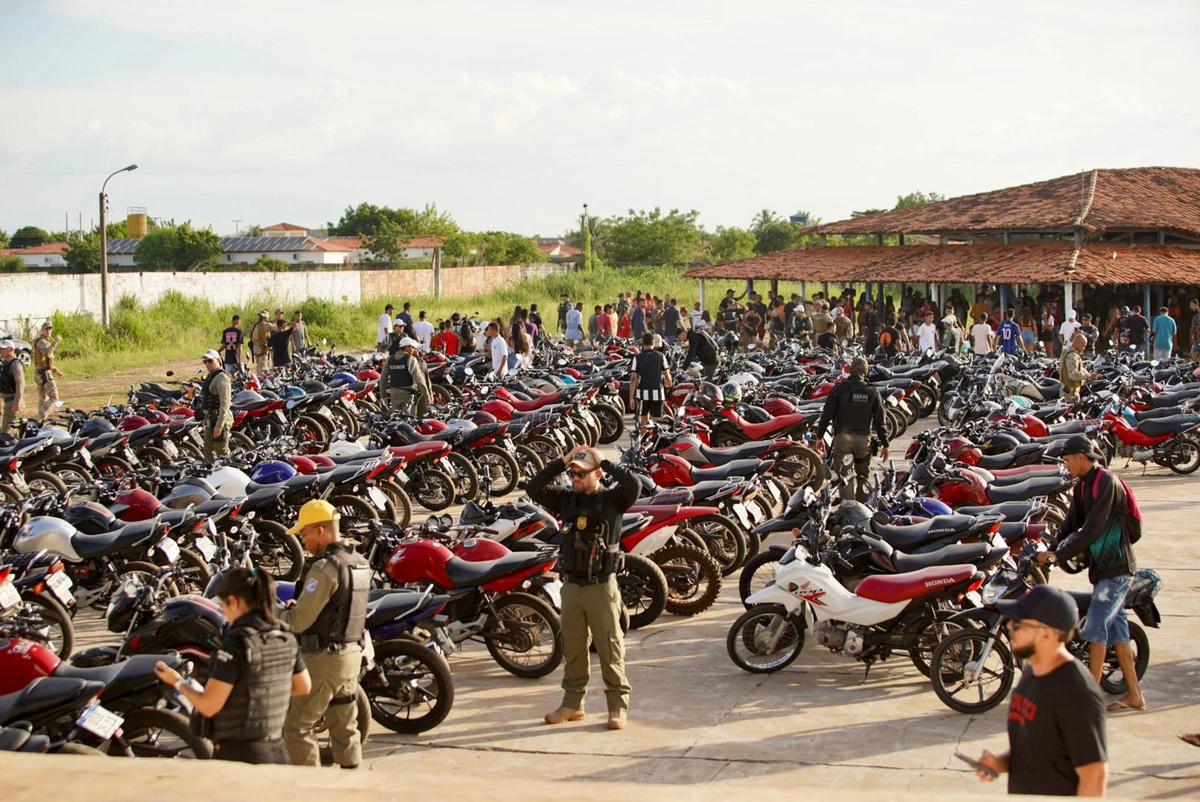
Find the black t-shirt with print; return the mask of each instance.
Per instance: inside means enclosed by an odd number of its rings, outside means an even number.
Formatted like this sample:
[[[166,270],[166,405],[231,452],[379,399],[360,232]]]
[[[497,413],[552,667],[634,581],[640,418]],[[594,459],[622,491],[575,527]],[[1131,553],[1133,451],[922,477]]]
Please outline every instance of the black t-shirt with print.
[[[879,346],[883,348],[886,354],[890,357],[896,356],[899,337],[899,333],[897,329],[891,326],[887,326],[880,332],[878,340]]]
[[[1035,676],[1027,667],[1011,696],[1007,725],[1010,745],[1009,794],[1076,795],[1079,778],[1074,768],[1107,760],[1105,718],[1105,704],[1098,687],[1089,673],[1078,660],[1071,660],[1045,676]]]
[[[244,344],[244,335],[241,329],[237,327],[231,326],[222,331],[222,343],[224,347],[224,362],[232,364],[237,363],[237,346]]]

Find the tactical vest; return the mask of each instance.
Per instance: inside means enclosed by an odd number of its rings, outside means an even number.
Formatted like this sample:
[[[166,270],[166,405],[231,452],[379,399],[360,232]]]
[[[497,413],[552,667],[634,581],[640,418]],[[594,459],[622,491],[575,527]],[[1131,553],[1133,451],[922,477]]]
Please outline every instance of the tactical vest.
[[[594,494],[571,493],[563,510],[563,537],[560,549],[560,569],[566,576],[590,583],[606,581],[609,576],[620,571],[625,561],[620,546],[621,513],[606,509],[605,494],[601,491]]]
[[[44,354],[38,346],[45,338],[41,338],[35,344],[33,351],[33,365],[36,370],[50,370],[54,368],[54,359],[53,355]],[[47,343],[53,343],[49,340],[46,340]]]
[[[207,416],[211,414],[215,416],[218,411],[218,405],[219,401],[217,393],[213,389],[213,384],[223,375],[222,371],[211,371],[202,383],[200,404],[202,412]]]
[[[302,651],[340,651],[343,646],[357,643],[361,638],[366,627],[366,612],[371,575],[370,565],[364,558],[340,542],[336,542],[326,547],[322,557],[336,566],[338,570],[338,585],[327,603],[308,630],[299,636]],[[302,586],[311,564],[305,567],[296,587]]]
[[[238,635],[245,651],[245,671],[234,686],[224,707],[212,718],[210,739],[218,743],[226,741],[259,741],[280,738],[291,697],[291,678],[298,648],[295,636],[281,628],[263,631],[246,626],[232,628],[231,634]]]
[[[13,366],[19,364],[19,360],[15,358],[4,363],[0,377],[0,395],[15,395],[16,391],[16,380],[13,374]]]
[[[392,390],[411,390],[416,383],[410,367],[411,357],[402,351],[396,351],[389,356],[387,361],[388,371],[388,388]]]

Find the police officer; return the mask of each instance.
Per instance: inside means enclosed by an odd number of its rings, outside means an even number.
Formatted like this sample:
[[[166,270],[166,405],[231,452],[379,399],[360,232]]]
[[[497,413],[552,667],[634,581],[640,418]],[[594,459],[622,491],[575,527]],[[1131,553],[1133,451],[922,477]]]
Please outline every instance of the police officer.
[[[8,434],[14,423],[18,419],[25,386],[24,366],[15,354],[15,345],[11,339],[0,340],[0,401],[3,405],[3,413],[0,422],[0,433]]]
[[[1087,371],[1083,364],[1082,355],[1086,348],[1088,343],[1086,335],[1077,333],[1073,338],[1069,347],[1065,349],[1060,359],[1060,377],[1063,388],[1062,397],[1064,401],[1074,402],[1079,400],[1079,391],[1086,380],[1097,378],[1098,374]]]
[[[59,399],[55,378],[60,378],[64,375],[56,368],[54,351],[61,340],[60,336],[52,335],[53,325],[49,320],[42,324],[40,336],[34,343],[33,360],[35,371],[35,381],[38,387],[39,398],[38,413],[38,421],[44,421],[48,413]]]
[[[431,393],[428,376],[421,359],[417,355],[418,343],[411,338],[405,337],[400,339],[385,361],[381,374],[381,382],[387,389],[387,404],[392,410],[406,415],[413,411],[415,401],[415,414],[422,416],[427,409]]]
[[[219,456],[229,456],[229,430],[233,422],[231,407],[231,387],[229,374],[223,371],[221,357],[215,350],[208,350],[202,357],[204,366],[209,372],[201,385],[200,406],[203,417],[202,429],[205,458],[211,462]]]
[[[269,313],[267,309],[261,309],[258,313],[258,318],[250,331],[250,348],[254,363],[256,373],[261,375],[268,369],[269,345],[269,340],[276,327],[269,319]]]
[[[329,734],[335,763],[346,769],[357,768],[361,761],[361,746],[357,724],[356,700],[362,657],[361,643],[365,631],[367,596],[370,583],[370,566],[364,558],[339,539],[338,513],[330,503],[313,499],[302,506],[296,526],[289,531],[302,538],[306,550],[316,558],[307,563],[296,585],[296,597],[279,616],[297,634],[303,658],[313,680],[310,694],[293,699],[284,724],[284,740],[290,764],[319,766],[319,752],[313,728],[323,717]]]
[[[685,369],[695,362],[701,363],[701,372],[704,377],[709,378],[714,374],[720,362],[719,352],[715,341],[707,332],[696,330],[689,331],[685,329],[679,333],[679,342],[687,345],[687,352],[684,362]]]
[[[558,517],[564,523],[559,563],[564,582],[561,602],[564,655],[563,700],[559,708],[543,717],[547,725],[584,719],[584,698],[590,676],[589,639],[595,641],[606,691],[609,729],[619,730],[625,727],[631,689],[624,671],[624,638],[620,624],[623,601],[615,578],[623,563],[620,545],[622,516],[638,497],[639,484],[634,474],[604,459],[595,449],[579,446],[563,458],[551,460],[528,482],[528,496]],[[551,486],[552,481],[567,468],[572,487]],[[617,482],[613,489],[604,489],[600,481],[605,471]]]
[[[295,636],[275,617],[275,590],[269,574],[254,568],[235,567],[224,571],[216,587],[216,596],[228,624],[221,645],[212,657],[207,685],[199,688],[186,683],[177,671],[160,661],[154,670],[159,679],[190,701],[202,719],[202,731],[214,744],[214,758],[257,764],[287,764],[287,758],[283,746],[283,727],[291,696],[303,696],[311,691],[311,679],[300,654]]]
[[[851,364],[849,377],[835,386],[827,398],[816,432],[817,448],[821,451],[825,450],[824,433],[832,423],[834,434],[831,458],[834,470],[843,478],[842,498],[847,499],[856,498],[860,502],[866,499],[871,454],[870,431],[873,426],[882,446],[881,458],[887,461],[889,452],[882,401],[877,390],[865,381],[869,363],[862,357],[855,357]],[[857,480],[856,484],[850,472],[851,461]]]

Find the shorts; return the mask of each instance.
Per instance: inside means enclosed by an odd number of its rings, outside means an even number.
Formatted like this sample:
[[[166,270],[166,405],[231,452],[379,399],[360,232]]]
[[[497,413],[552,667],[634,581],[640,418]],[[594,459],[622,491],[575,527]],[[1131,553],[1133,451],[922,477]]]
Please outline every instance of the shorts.
[[[1027,345],[1033,345],[1036,340],[1035,335],[1033,331],[1026,330],[1021,332],[1021,338],[1023,342]]]
[[[1126,575],[1099,580],[1094,587],[1091,600],[1079,633],[1080,638],[1089,642],[1109,645],[1129,642],[1130,638],[1125,607],[1125,599],[1132,582],[1132,575]]]
[[[638,411],[640,415],[644,415],[653,418],[660,418],[663,414],[663,399],[656,400],[638,399]]]

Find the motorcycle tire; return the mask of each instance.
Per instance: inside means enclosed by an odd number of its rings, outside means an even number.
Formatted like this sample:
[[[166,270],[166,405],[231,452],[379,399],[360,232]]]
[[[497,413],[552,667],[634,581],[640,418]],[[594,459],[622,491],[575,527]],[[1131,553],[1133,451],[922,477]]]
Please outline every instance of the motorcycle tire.
[[[920,633],[908,643],[908,652],[911,662],[926,677],[930,676],[930,666],[933,651],[939,643],[955,631],[963,627],[959,624],[948,621],[954,615],[954,611],[938,609],[935,613],[935,622]]]
[[[922,386],[916,390],[917,404],[919,408],[918,414],[919,418],[924,418],[936,412],[938,404],[938,396],[932,389],[927,386]]]
[[[667,613],[682,616],[694,616],[710,608],[715,602],[721,591],[722,575],[716,562],[707,551],[688,545],[666,545],[649,556],[662,570],[668,585],[668,595],[665,608]]]
[[[793,492],[806,486],[811,487],[814,492],[818,491],[824,482],[824,474],[822,470],[823,461],[821,455],[807,446],[797,445],[783,450],[776,462],[771,474],[785,480]]]
[[[601,426],[601,433],[598,441],[603,444],[611,444],[617,442],[625,431],[624,419],[620,411],[611,405],[604,403],[596,403],[591,408],[591,412],[599,419]]]
[[[298,537],[289,533],[286,528],[277,522],[257,518],[252,524],[257,534],[256,543],[256,551],[250,556],[256,566],[266,571],[277,581],[297,581],[302,571],[304,563],[303,549]]]
[[[455,486],[450,477],[440,470],[432,468],[424,468],[420,474],[412,477],[409,484],[406,488],[412,498],[431,512],[439,512],[448,508],[454,503],[455,495]]]
[[[732,624],[726,639],[727,652],[733,662],[741,669],[750,673],[761,674],[773,673],[787,667],[799,656],[804,644],[805,628],[802,609],[791,615],[782,604],[757,605],[746,611]]]
[[[1007,697],[1012,687],[1016,671],[1015,663],[1008,645],[999,637],[993,638],[988,630],[968,627],[954,632],[940,642],[934,650],[930,661],[929,674],[934,691],[941,702],[951,709],[964,714],[978,714],[993,709]],[[965,684],[964,668],[982,655],[989,642],[991,646],[988,661],[980,671],[990,683],[982,689],[978,679],[969,685]]]
[[[302,415],[294,423],[292,427],[294,433],[300,442],[299,447],[302,454],[315,453],[323,449],[328,440],[328,436],[322,423],[310,416]]]
[[[1185,475],[1193,473],[1200,468],[1200,443],[1188,437],[1180,437],[1168,448],[1166,463],[1167,467],[1176,474]]]
[[[213,758],[213,746],[208,740],[192,733],[188,718],[179,713],[163,709],[144,707],[125,713],[120,735],[111,741],[109,754],[115,756],[126,754],[129,749],[134,757],[146,757],[208,759]]]
[[[745,535],[735,523],[723,515],[714,513],[693,518],[686,521],[679,535],[689,534],[698,537],[717,564],[723,576],[730,575],[745,562],[747,546]]]
[[[552,673],[562,663],[563,651],[560,617],[546,601],[527,593],[516,592],[504,594],[492,601],[495,614],[482,634],[489,652],[499,666],[513,675],[524,678],[540,678]],[[545,656],[534,662],[516,662],[514,655],[526,655],[538,648]],[[506,628],[517,625],[511,633],[499,633],[496,628],[498,619],[503,621]],[[548,638],[550,642],[549,654],[545,654],[544,642]]]
[[[1147,669],[1150,657],[1150,645],[1144,629],[1131,619],[1128,623],[1130,638],[1129,644],[1134,651],[1135,669],[1140,682]],[[1127,687],[1113,648],[1109,645],[1101,678],[1101,687],[1107,694],[1122,695],[1126,693]],[[1076,638],[1076,642],[1080,644],[1077,656],[1087,665],[1088,659],[1089,644]]]
[[[195,459],[203,459],[203,450],[193,442],[181,440],[175,444],[181,456],[186,456]]]
[[[776,517],[782,515],[786,507],[787,502],[792,493],[784,483],[778,478],[774,476],[764,476],[763,483],[772,487],[779,501],[775,501],[773,496],[770,495],[770,491],[764,492],[764,500],[768,501],[771,508],[772,517]]]
[[[79,743],[68,742],[63,744],[56,749],[52,749],[50,753],[57,754],[98,757],[106,756],[104,753],[94,747]]]
[[[131,464],[122,458],[114,456],[97,457],[94,462],[96,472],[99,477],[107,479],[115,479],[127,474],[133,473],[133,468]]]
[[[337,510],[343,519],[375,520],[379,518],[377,509],[369,503],[360,498],[346,494],[340,494],[327,499]]]
[[[536,435],[528,438],[524,441],[524,445],[535,452],[542,461],[543,466],[553,460],[559,458],[564,455],[558,444],[553,438],[543,435]],[[20,497],[16,498],[19,502]]]
[[[952,392],[944,395],[939,402],[937,410],[937,418],[939,426],[946,427],[952,426],[956,421],[958,398],[956,393]]]
[[[70,613],[56,598],[30,591],[21,591],[22,609],[11,620],[18,620],[21,626],[39,631],[37,637],[31,637],[31,633],[22,634],[23,638],[34,640],[50,648],[63,660],[67,660],[73,652],[75,631]],[[40,630],[46,630],[46,635],[41,635]]]
[[[629,613],[630,629],[639,629],[652,623],[664,612],[669,592],[667,581],[661,569],[651,560],[641,555],[625,554],[623,568],[617,575],[617,580],[624,604]]]
[[[345,434],[349,440],[356,440],[360,428],[358,422],[348,409],[339,405],[336,405],[331,408],[331,415],[337,427],[337,431]]]
[[[212,577],[211,569],[201,555],[187,548],[181,548],[175,566],[177,570],[176,583],[181,593],[189,593],[202,595]],[[167,567],[166,557],[159,551],[155,550],[154,559],[160,568]]]
[[[142,465],[157,468],[169,467],[174,464],[174,461],[166,451],[156,446],[146,446],[136,453]]]
[[[131,561],[117,565],[116,572],[118,583],[110,590],[115,591],[119,585],[119,581],[123,578],[133,574],[142,575],[142,582],[157,583],[161,567],[146,561]],[[169,579],[163,583],[162,591],[164,595],[155,601],[164,601],[182,593],[177,582],[173,579]],[[98,601],[107,604],[111,597],[111,593]]]
[[[392,508],[393,521],[400,526],[405,527],[411,522],[412,512],[412,500],[402,486],[390,482],[382,482],[377,485],[380,490],[387,497]]]
[[[505,449],[498,446],[490,445],[475,449],[471,453],[482,483],[485,475],[483,467],[487,468],[486,474],[489,478],[485,482],[490,496],[499,498],[507,495],[516,489],[521,477],[521,470],[516,458]]]
[[[520,468],[520,477],[518,483],[519,489],[524,489],[529,480],[539,472],[544,466],[544,462],[541,456],[529,446],[517,444],[515,448],[517,462]]]
[[[69,491],[67,486],[61,478],[51,473],[44,471],[31,471],[25,475],[26,484],[30,487],[31,494],[35,495],[48,492],[67,497]]]
[[[255,442],[248,436],[240,432],[233,431],[229,433],[229,449],[231,454],[239,454],[244,452],[253,450],[255,447]]]
[[[79,463],[70,462],[54,465],[54,473],[70,490],[91,484],[94,480],[92,472]]]
[[[753,606],[746,601],[753,594],[775,583],[775,575],[778,565],[780,555],[770,550],[760,552],[746,561],[739,576],[738,588],[740,598],[744,606],[748,609]]]
[[[471,460],[467,455],[460,452],[453,451],[446,457],[454,472],[451,476],[455,489],[455,501],[464,504],[479,497],[481,485],[480,477]]]
[[[432,729],[444,721],[453,705],[455,689],[450,667],[443,656],[429,647],[405,638],[398,638],[374,644],[377,675],[367,674],[360,683],[369,700],[372,718],[388,729],[399,734],[418,734]]]

